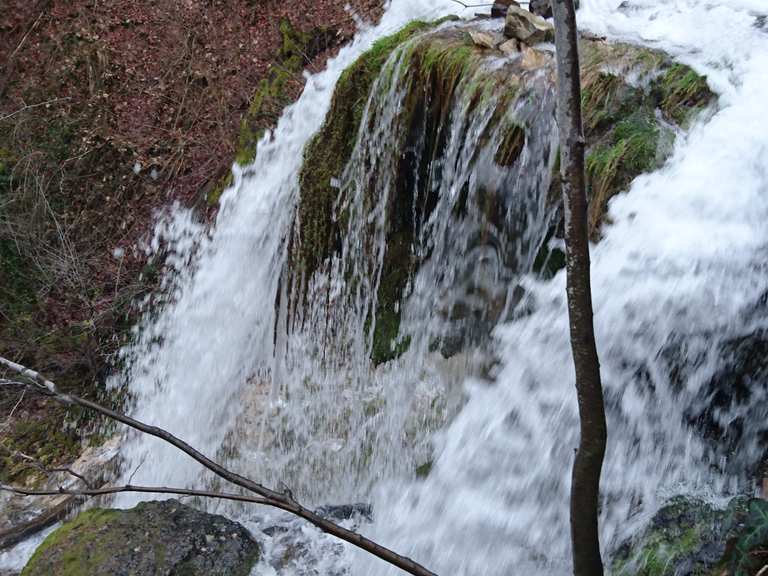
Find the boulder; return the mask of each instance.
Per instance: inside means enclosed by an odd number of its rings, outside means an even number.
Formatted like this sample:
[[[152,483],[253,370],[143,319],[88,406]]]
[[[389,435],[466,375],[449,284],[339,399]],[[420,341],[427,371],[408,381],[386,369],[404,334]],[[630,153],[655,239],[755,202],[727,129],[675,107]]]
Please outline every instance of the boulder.
[[[508,56],[515,55],[520,52],[520,45],[518,40],[514,39],[510,39],[498,46],[498,49],[503,53]]]
[[[512,5],[519,6],[519,4],[513,0],[498,0],[492,5],[491,16],[493,18],[501,18],[505,17],[509,6]]]
[[[327,272],[351,238],[373,258],[372,246],[383,240],[371,358],[376,365],[396,357],[410,345],[400,332],[401,313],[421,274],[427,276],[442,265],[420,246],[427,222],[455,222],[451,243],[440,250],[454,274],[433,291],[436,337],[430,346],[447,357],[484,341],[501,316],[517,303],[508,291],[523,263],[535,258],[538,271],[559,269],[563,260],[547,247],[557,245],[561,216],[557,214],[560,196],[555,175],[550,192],[545,177],[530,191],[531,209],[528,194],[520,194],[518,175],[533,173],[537,159],[554,160],[547,135],[553,126],[548,110],[554,96],[556,72],[552,51],[527,46],[524,54],[517,51],[518,39],[513,38],[491,50],[472,41],[469,31],[488,33],[485,25],[420,27],[414,36],[401,33],[380,42],[342,74],[323,127],[306,147],[296,225],[295,251],[288,266],[297,283]],[[687,87],[707,84],[690,69],[674,63],[661,52],[624,44],[581,39],[580,48],[590,201],[590,228],[597,233],[610,198],[626,189],[635,176],[656,168],[668,153],[672,132],[657,110],[671,120],[692,116],[713,97],[711,92],[693,100]],[[379,158],[363,158],[371,149],[355,151],[355,139],[348,136],[360,133],[366,104],[371,103],[365,131],[387,124],[391,142],[401,151],[387,168],[391,184],[381,211],[380,241],[367,229],[350,232],[346,212],[350,198],[362,198],[361,209],[370,210],[383,198],[378,178],[365,178]],[[455,184],[454,201],[442,195],[433,183],[453,160],[445,158],[454,152],[445,126],[471,121],[477,108],[493,108],[481,138],[465,156],[468,164]],[[391,91],[372,92],[383,69],[387,87],[397,81],[403,99],[397,114],[390,118],[382,106]],[[549,228],[540,239],[527,220],[532,214]],[[526,20],[551,31],[549,23],[524,10]],[[344,174],[355,153],[354,166],[368,166],[367,171]],[[459,100],[468,104],[471,113],[461,116],[463,108],[450,104]],[[341,179],[342,187],[329,185],[332,178]],[[402,62],[400,73],[391,66],[395,61]],[[531,200],[547,193],[545,203]],[[436,218],[437,207],[446,213]]]
[[[504,32],[507,37],[516,39],[529,45],[554,40],[554,28],[551,24],[535,14],[513,5],[509,7],[507,12]]]
[[[498,38],[492,33],[479,30],[470,30],[469,33],[474,44],[483,48],[495,49],[504,39],[502,38]]]
[[[195,576],[248,576],[260,556],[260,547],[244,527],[223,517],[198,511],[175,500],[157,502],[144,502],[130,510],[92,509],[84,512],[49,535],[37,550],[22,572],[22,576],[48,576],[52,574],[64,574],[96,576],[168,576],[176,575]]]
[[[707,574],[716,574],[720,576],[732,576],[736,574],[753,574],[756,563],[768,543],[768,501],[738,497],[733,499],[725,509],[719,510],[696,498],[676,497],[671,500],[653,516],[648,525],[633,538],[624,542],[613,555],[608,572],[611,576],[693,576]]]

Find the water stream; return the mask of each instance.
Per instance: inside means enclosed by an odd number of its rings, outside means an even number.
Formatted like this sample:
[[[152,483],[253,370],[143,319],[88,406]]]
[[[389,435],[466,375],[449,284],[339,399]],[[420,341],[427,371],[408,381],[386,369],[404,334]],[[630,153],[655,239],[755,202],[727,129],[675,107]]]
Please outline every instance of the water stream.
[[[567,503],[570,468],[578,430],[562,273],[545,282],[529,272],[547,225],[543,201],[555,132],[547,122],[553,102],[539,101],[539,109],[515,108],[509,114],[534,126],[539,136],[527,145],[515,175],[493,173],[474,144],[485,130],[495,143],[494,99],[477,111],[454,114],[442,172],[434,181],[439,200],[422,229],[419,245],[431,256],[411,284],[401,331],[412,343],[403,357],[374,369],[368,361],[372,333],[365,323],[375,305],[383,258],[383,221],[392,184],[387,178],[399,151],[386,146],[398,132],[398,110],[408,72],[399,69],[397,54],[387,63],[396,80],[376,87],[365,114],[379,129],[359,135],[353,159],[340,179],[351,218],[341,255],[311,281],[310,294],[351,306],[310,306],[298,324],[281,305],[292,286],[284,281],[303,147],[322,124],[339,74],[377,39],[415,18],[430,19],[457,11],[450,0],[392,0],[380,24],[362,31],[320,74],[309,77],[302,98],[285,112],[272,136],[261,142],[255,164],[235,171],[235,183],[224,195],[216,224],[208,231],[189,212],[175,208],[161,221],[151,250],[167,254],[163,298],[136,328],[135,342],[121,353],[125,369],[113,384],[129,384],[136,417],[157,424],[269,486],[284,483],[310,504],[371,501],[376,519],[363,531],[445,575],[568,574],[569,562]],[[660,171],[640,178],[610,206],[612,224],[592,251],[596,331],[609,410],[610,439],[603,479],[602,537],[607,553],[670,495],[688,492],[715,498],[750,489],[744,465],[757,451],[757,435],[746,429],[737,458],[714,452],[688,424],[688,413],[706,402],[705,386],[720,365],[719,345],[768,324],[768,318],[751,312],[767,287],[764,253],[768,236],[768,131],[768,34],[754,25],[761,0],[631,0],[628,9],[618,0],[581,0],[580,26],[608,37],[662,48],[703,74],[721,96],[716,114],[677,140],[672,157]],[[432,344],[447,334],[440,308],[457,302],[469,281],[496,288],[524,287],[526,314],[502,314],[491,341],[445,361]],[[512,176],[526,192],[507,211],[520,226],[511,245],[500,230],[496,251],[476,244],[473,220],[452,221],[462,183],[470,195]],[[196,463],[154,440],[130,436],[124,446],[124,474],[137,484],[190,485],[208,481]],[[328,572],[349,567],[351,574],[396,574],[392,569],[311,530],[304,530]],[[273,519],[270,512],[225,508],[255,530]],[[375,205],[366,204],[362,186],[372,165],[379,176]],[[431,461],[431,472],[423,479],[414,470]],[[467,88],[459,88],[453,107],[460,109]],[[275,573],[264,561],[255,574]],[[309,565],[295,574],[313,574]]]

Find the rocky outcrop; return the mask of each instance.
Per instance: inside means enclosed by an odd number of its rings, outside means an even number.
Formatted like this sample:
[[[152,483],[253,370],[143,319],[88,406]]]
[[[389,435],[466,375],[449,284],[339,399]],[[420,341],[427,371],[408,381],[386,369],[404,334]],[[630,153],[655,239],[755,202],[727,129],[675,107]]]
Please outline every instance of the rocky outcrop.
[[[530,45],[542,42],[550,42],[554,41],[554,26],[532,12],[523,9],[513,4],[508,7],[506,16],[504,32],[508,38],[513,38]]]
[[[613,576],[697,576],[701,575],[724,576],[750,576],[756,574],[765,564],[764,559],[768,549],[768,501],[735,497],[724,510],[719,510],[700,500],[679,497],[672,500],[660,510],[637,536],[621,545],[613,557],[609,572]]]
[[[54,574],[69,576],[247,576],[260,556],[260,547],[244,527],[223,517],[199,512],[175,500],[142,503],[130,510],[93,509],[82,513],[74,520],[65,524],[48,536],[38,549],[22,572],[22,576],[47,576]]]
[[[535,216],[550,223],[550,229],[539,234],[528,218],[528,208],[513,207],[519,200],[517,174],[536,172],[529,157],[548,158],[545,132],[551,128],[555,72],[553,53],[544,47],[532,47],[517,39],[500,43],[497,31],[484,24],[448,24],[430,32],[434,25],[415,22],[396,35],[380,41],[341,76],[325,125],[306,150],[291,269],[305,280],[340,253],[348,223],[342,209],[345,191],[342,177],[353,150],[373,85],[391,54],[397,51],[408,72],[403,88],[407,94],[396,119],[402,133],[391,138],[404,154],[392,169],[393,189],[386,208],[386,249],[378,295],[372,357],[377,363],[394,357],[403,347],[393,345],[399,331],[401,299],[424,258],[414,251],[415,243],[438,200],[436,189],[427,185],[440,175],[449,132],[457,114],[481,110],[490,97],[496,101],[484,133],[472,135],[474,172],[481,180],[491,173],[501,180],[467,196],[468,182],[453,183],[472,206],[457,208],[456,230],[470,224],[466,214],[476,212],[473,231],[477,259],[501,262],[501,273],[495,275],[499,287],[471,284],[467,297],[453,303],[444,313],[449,322],[461,324],[455,345],[440,348],[448,353],[460,349],[470,333],[487,334],[505,307],[505,292],[513,275],[530,266],[527,253],[559,233],[557,165],[554,153],[549,168],[551,183],[545,214]],[[588,142],[587,161],[591,230],[596,240],[610,198],[626,189],[635,176],[659,167],[671,149],[674,123],[684,128],[694,115],[714,99],[704,80],[689,68],[673,62],[661,52],[585,37],[581,42],[584,122]],[[563,264],[557,253],[542,249],[535,261],[536,269],[547,275]],[[526,12],[525,22],[549,29],[549,24]],[[515,109],[525,120],[515,122],[507,112]],[[494,163],[480,165],[488,148]],[[459,282],[463,278],[460,264],[452,262]],[[425,206],[425,213],[414,217],[414,206]],[[512,246],[525,236],[527,244]]]

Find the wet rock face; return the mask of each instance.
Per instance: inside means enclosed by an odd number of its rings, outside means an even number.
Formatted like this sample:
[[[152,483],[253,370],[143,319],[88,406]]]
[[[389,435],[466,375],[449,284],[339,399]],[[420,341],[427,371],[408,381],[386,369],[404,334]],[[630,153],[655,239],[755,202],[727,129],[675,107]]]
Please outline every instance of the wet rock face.
[[[207,514],[186,506],[175,500],[142,503],[130,510],[95,509],[84,512],[51,534],[38,549],[22,572],[23,576],[74,575],[105,576],[247,576],[260,556],[260,547],[244,527],[221,516]]]
[[[553,134],[555,64],[550,47],[528,45],[551,36],[552,24],[512,4],[507,11],[521,25],[514,38],[502,43],[500,23],[430,24],[415,22],[389,38],[383,39],[342,74],[324,126],[306,148],[295,230],[299,231],[289,265],[293,277],[307,279],[330,268],[344,253],[362,253],[372,261],[382,255],[371,357],[376,364],[395,358],[408,347],[408,327],[430,324],[430,346],[448,356],[481,343],[515,303],[508,291],[522,271],[554,273],[563,262],[548,246],[561,237],[556,152]],[[585,37],[580,44],[591,231],[595,241],[610,198],[627,189],[634,177],[659,167],[671,149],[673,123],[682,127],[714,98],[702,77],[658,51]],[[349,135],[364,133],[367,140],[377,137],[381,126],[388,126],[387,146],[359,147]],[[405,96],[394,114],[385,105],[395,81]],[[357,225],[364,214],[377,214],[369,227]],[[414,319],[426,309],[435,323]],[[348,207],[361,196],[355,217]],[[363,126],[366,104],[371,106]],[[389,145],[399,154],[389,154]]]
[[[720,347],[718,357],[722,359],[722,365],[704,387],[705,396],[700,408],[691,412],[690,419],[702,435],[709,440],[718,452],[731,456],[728,460],[728,466],[734,468],[736,472],[746,469],[754,476],[761,473],[757,469],[762,461],[766,461],[766,442],[768,438],[768,424],[758,425],[768,419],[768,365],[768,329],[759,329],[750,334],[724,342]],[[751,434],[745,434],[745,430],[751,430]]]
[[[700,500],[681,497],[671,499],[651,520],[646,528],[634,538],[623,543],[613,556],[608,573],[613,576],[694,576],[716,574],[720,576],[753,575],[764,565],[760,561],[768,544],[768,501],[738,497],[733,499],[724,510],[718,510]]]

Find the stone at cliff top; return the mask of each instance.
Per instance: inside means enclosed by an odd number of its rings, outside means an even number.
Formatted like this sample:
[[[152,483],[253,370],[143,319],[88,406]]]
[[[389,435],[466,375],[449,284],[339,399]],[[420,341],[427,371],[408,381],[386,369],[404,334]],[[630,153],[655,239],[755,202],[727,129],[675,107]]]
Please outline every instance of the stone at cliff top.
[[[504,38],[498,38],[492,33],[476,30],[470,30],[469,33],[472,40],[475,45],[491,49],[497,47],[500,43],[504,41]]]
[[[247,576],[261,555],[259,546],[244,527],[221,516],[203,513],[173,500],[142,503],[130,510],[93,509],[82,513],[74,520],[65,524],[50,535],[38,549],[22,572],[22,576],[47,576],[54,574],[65,576],[176,576]]]
[[[493,5],[491,12],[491,18],[503,18],[506,14],[509,6],[511,5],[520,6],[515,0],[497,0]]]
[[[552,25],[540,17],[515,5],[510,5],[507,12],[504,32],[507,37],[517,39],[525,43],[530,45],[554,40],[554,29]]]

